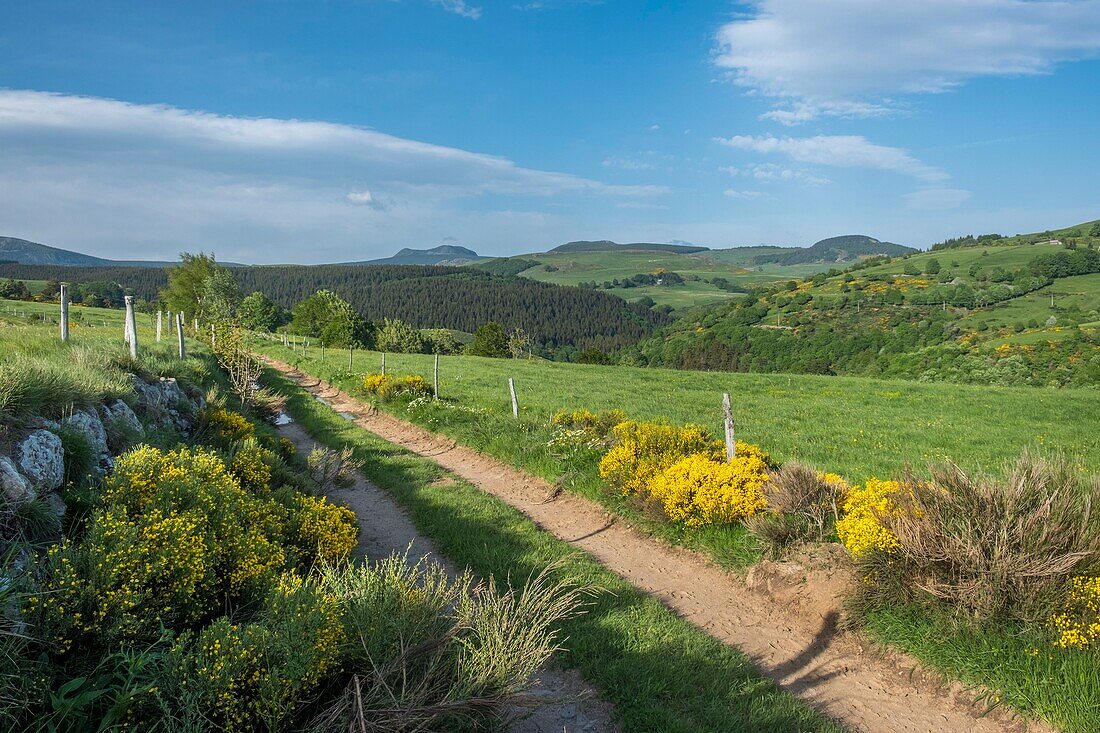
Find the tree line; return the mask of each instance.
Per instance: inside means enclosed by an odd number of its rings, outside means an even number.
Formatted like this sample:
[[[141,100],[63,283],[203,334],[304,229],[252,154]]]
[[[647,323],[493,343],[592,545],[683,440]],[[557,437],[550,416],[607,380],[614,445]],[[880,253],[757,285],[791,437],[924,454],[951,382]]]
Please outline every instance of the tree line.
[[[551,356],[597,347],[605,352],[634,343],[669,321],[667,314],[655,312],[606,293],[533,281],[469,268],[412,265],[402,266],[323,265],[319,266],[264,266],[229,269],[241,293],[260,292],[281,308],[288,310],[323,289],[343,298],[365,322],[379,322],[386,318],[398,319],[417,328],[442,328],[471,332],[492,320],[508,331],[519,328],[529,334],[537,352]],[[177,268],[101,267],[76,267],[0,264],[0,278],[64,280],[73,283],[98,282],[115,283],[148,302],[158,302],[168,285],[169,273]]]

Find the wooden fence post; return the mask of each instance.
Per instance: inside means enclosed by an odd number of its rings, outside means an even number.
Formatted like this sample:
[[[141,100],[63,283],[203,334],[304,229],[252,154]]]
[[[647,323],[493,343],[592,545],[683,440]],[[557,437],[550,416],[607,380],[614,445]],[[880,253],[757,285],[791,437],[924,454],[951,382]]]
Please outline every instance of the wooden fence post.
[[[437,352],[434,357],[433,384],[433,396],[435,400],[439,400],[439,355]]]
[[[60,308],[61,312],[60,329],[60,337],[63,342],[69,341],[69,312],[68,289],[67,283],[60,283]]]
[[[178,356],[181,360],[185,358],[184,324],[184,314],[180,312],[176,314],[176,331],[178,346]]]
[[[725,429],[726,454],[727,462],[731,462],[736,456],[735,426],[732,413],[730,397],[729,393],[724,393],[723,398],[723,409]]]
[[[517,419],[519,418],[519,406],[513,378],[508,378],[508,383],[511,399],[513,416]]]
[[[325,345],[323,341],[321,342],[320,355],[321,353],[320,360],[323,365],[325,358]]]
[[[156,327],[156,334],[155,339],[157,343],[160,343],[162,339],[163,315],[163,311],[158,310],[157,314]]]
[[[212,322],[210,325],[211,346],[212,350],[215,347],[216,335],[215,325]]]
[[[136,319],[133,300],[133,296],[125,296],[124,300],[126,308],[126,324],[129,335],[130,356],[136,360],[138,353],[138,340],[136,330]]]
[[[353,370],[353,363],[354,345],[349,343],[349,357],[348,368],[349,372]]]
[[[386,373],[386,353],[382,351],[381,358],[381,373],[384,377]]]

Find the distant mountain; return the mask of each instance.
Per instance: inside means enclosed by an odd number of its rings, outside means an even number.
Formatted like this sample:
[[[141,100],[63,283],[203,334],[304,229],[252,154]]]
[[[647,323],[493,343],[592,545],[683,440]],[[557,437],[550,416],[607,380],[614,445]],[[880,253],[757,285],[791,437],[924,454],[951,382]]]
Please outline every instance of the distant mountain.
[[[22,264],[32,264],[78,266],[105,266],[116,264],[109,260],[61,249],[14,237],[0,237],[0,260]]]
[[[391,257],[343,264],[380,265],[460,265],[484,259],[473,250],[458,245],[442,245],[427,249],[419,249],[403,248]]]
[[[658,243],[626,243],[622,244],[607,240],[597,241],[575,241],[564,244],[549,250],[550,253],[566,253],[612,251],[653,251],[686,254],[708,251],[707,247],[691,245]]]
[[[87,267],[110,267],[121,266],[144,267],[163,267],[177,264],[176,262],[162,261],[145,261],[111,260],[53,247],[14,237],[0,236],[0,262],[13,262],[18,264]],[[238,267],[240,264],[221,262],[228,267]]]
[[[798,248],[782,253],[761,255],[755,259],[758,264],[773,263],[784,265],[846,263],[855,261],[865,257],[880,255],[894,256],[918,252],[915,248],[882,241],[863,235],[844,235],[821,240],[807,248]]]

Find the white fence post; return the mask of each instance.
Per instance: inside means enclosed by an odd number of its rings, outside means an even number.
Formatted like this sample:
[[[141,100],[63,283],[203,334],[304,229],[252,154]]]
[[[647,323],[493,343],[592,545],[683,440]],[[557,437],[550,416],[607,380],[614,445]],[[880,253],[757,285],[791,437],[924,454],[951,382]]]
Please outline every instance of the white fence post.
[[[514,379],[510,377],[508,380],[508,384],[511,398],[513,416],[517,419],[519,418],[519,406],[514,383]]]
[[[60,283],[60,308],[61,312],[60,329],[60,337],[63,342],[69,341],[69,312],[68,285],[65,283]]]
[[[731,462],[736,456],[735,426],[732,413],[730,397],[729,393],[724,393],[723,398],[723,409],[725,428],[725,432],[726,452],[727,462]]]
[[[138,340],[136,330],[136,319],[133,301],[133,296],[125,296],[124,300],[126,308],[126,324],[129,335],[129,339],[130,353],[132,358],[136,359],[138,354]]]
[[[184,320],[184,314],[181,312],[176,314],[176,331],[178,346],[178,356],[181,360],[185,358]]]

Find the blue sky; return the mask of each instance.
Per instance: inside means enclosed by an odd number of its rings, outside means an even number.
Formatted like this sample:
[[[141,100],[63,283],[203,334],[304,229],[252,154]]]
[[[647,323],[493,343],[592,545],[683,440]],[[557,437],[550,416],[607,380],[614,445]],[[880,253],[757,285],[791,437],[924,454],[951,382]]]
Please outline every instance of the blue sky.
[[[964,233],[1034,231],[1100,218],[1100,0],[921,0],[765,0],[758,3],[421,0],[281,1],[245,3],[47,2],[0,3],[0,233],[111,258],[172,258],[179,250],[213,249],[221,259],[251,262],[332,262],[384,257],[400,248],[456,243],[493,255],[543,250],[572,239],[687,241],[716,248],[760,244],[806,245],[826,236],[858,232],[918,247]]]

